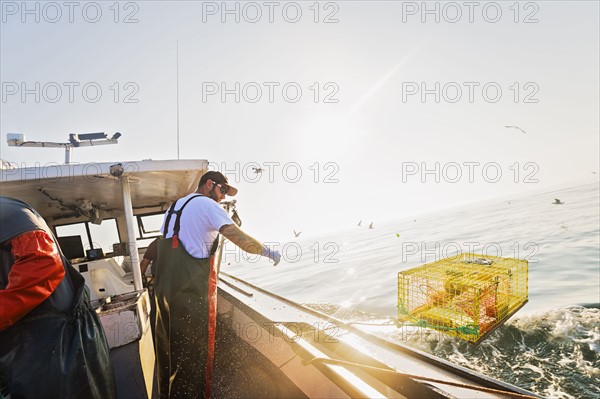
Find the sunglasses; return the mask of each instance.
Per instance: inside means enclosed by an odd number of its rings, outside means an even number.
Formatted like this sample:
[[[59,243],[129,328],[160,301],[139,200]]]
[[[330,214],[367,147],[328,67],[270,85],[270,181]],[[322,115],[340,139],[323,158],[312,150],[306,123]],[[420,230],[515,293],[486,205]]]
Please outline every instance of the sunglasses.
[[[222,195],[226,195],[229,189],[227,188],[229,187],[225,187],[220,184],[213,181],[213,184],[219,187],[219,190]]]

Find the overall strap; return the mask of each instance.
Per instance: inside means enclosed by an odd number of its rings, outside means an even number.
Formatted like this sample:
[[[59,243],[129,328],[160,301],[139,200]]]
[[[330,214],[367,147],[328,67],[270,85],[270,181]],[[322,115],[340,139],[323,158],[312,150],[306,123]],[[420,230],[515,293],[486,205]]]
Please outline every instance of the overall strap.
[[[177,202],[173,203],[169,209],[166,221],[165,222],[165,231],[162,233],[166,236],[171,217],[174,213],[176,216],[175,222],[173,230],[173,243],[172,247],[177,249],[178,245],[178,235],[180,228],[181,215],[183,210],[191,200],[198,197],[202,197],[203,195],[199,194],[191,197],[186,200],[182,207],[177,210],[173,210]]]
[[[169,208],[167,212],[167,218],[164,224],[164,231],[162,232],[164,237],[166,237],[168,231],[168,227],[170,222],[171,217],[174,212],[174,208],[177,202],[176,200]]]

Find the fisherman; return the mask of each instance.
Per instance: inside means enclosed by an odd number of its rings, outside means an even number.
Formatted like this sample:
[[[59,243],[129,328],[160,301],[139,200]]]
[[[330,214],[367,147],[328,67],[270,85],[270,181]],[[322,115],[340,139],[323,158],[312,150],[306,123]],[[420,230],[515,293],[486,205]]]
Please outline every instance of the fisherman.
[[[155,277],[156,271],[156,266],[157,250],[158,238],[150,243],[144,253],[143,259],[140,263],[141,272],[142,276],[144,276],[149,265],[151,264],[151,275]]]
[[[158,265],[155,283],[155,297],[157,310],[156,331],[156,349],[160,398],[210,398],[216,324],[216,295],[217,273],[214,255],[218,245],[219,233],[246,252],[269,257],[277,266],[281,257],[279,252],[264,245],[241,230],[218,203],[227,195],[234,196],[238,190],[229,184],[227,178],[219,172],[209,171],[201,177],[197,190],[173,203],[167,213],[161,230],[165,238],[158,242]]]
[[[30,206],[22,201],[6,197],[0,197],[0,385],[5,385],[12,398],[114,398],[116,393],[113,373],[109,358],[109,350],[103,330],[95,311],[90,306],[89,295],[84,279],[70,264],[57,245],[52,232],[41,216]]]

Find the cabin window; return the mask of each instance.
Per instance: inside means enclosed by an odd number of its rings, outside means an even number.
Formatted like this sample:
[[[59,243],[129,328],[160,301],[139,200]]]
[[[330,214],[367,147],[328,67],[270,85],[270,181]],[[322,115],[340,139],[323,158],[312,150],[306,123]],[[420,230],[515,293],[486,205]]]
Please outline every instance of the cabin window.
[[[162,225],[164,217],[164,213],[159,213],[150,214],[142,215],[138,215],[136,219],[137,221],[139,235],[137,241],[139,247],[147,247],[151,243],[153,239],[161,235],[160,229]]]
[[[88,222],[83,222],[58,226],[55,227],[56,234],[60,242],[60,237],[75,236],[80,236],[84,250],[101,248],[105,254],[113,253],[113,244],[120,242],[116,219],[104,219],[100,225],[93,224]]]

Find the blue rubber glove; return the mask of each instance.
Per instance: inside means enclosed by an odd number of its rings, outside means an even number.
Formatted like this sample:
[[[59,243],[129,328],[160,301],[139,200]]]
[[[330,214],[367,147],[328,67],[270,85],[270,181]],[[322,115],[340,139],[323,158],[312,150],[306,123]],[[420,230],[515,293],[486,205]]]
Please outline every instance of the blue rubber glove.
[[[269,258],[274,261],[274,266],[277,266],[281,259],[281,255],[279,251],[272,249],[271,249],[265,245],[261,255]]]

